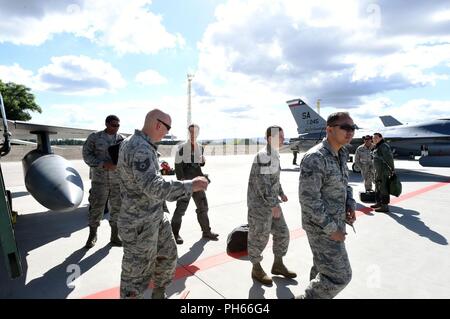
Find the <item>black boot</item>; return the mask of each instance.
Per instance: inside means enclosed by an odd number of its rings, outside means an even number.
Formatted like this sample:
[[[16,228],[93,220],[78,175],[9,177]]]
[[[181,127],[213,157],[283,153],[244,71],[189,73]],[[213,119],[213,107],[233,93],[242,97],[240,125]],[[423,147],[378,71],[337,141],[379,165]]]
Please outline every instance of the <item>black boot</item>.
[[[216,241],[218,241],[218,234],[211,231],[209,220],[207,213],[208,212],[197,212],[197,218],[203,232],[202,237],[208,239]]]
[[[381,204],[381,206],[376,209],[375,208],[375,212],[380,212],[389,213],[389,208],[388,204]]]
[[[111,225],[111,235],[110,242],[112,246],[122,247],[122,242],[118,234],[118,230],[117,225]]]
[[[370,206],[370,207],[375,209],[381,207],[382,204],[378,202],[376,203],[375,204]]]
[[[97,227],[89,227],[90,229],[89,236],[87,241],[85,245],[85,248],[89,249],[93,247],[95,244],[97,240]]]
[[[181,227],[181,223],[177,223],[173,222],[171,224],[172,230],[176,243],[180,245],[183,244],[184,241],[180,235],[179,236],[179,231]]]
[[[209,230],[210,231],[204,232],[203,233],[202,237],[208,239],[216,241],[220,240],[218,238],[219,234],[213,232]]]

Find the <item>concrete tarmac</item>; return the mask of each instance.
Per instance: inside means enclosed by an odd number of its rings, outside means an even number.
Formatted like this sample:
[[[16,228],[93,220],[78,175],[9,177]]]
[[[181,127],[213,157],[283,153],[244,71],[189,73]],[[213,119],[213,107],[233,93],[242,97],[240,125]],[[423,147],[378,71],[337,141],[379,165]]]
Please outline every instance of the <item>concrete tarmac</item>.
[[[396,161],[396,167],[403,184],[402,197],[391,197],[391,213],[374,213],[368,204],[360,202],[358,194],[363,188],[361,175],[350,173],[350,181],[358,205],[357,220],[355,224],[356,234],[348,227],[346,244],[353,272],[352,281],[336,298],[450,298],[450,252],[448,243],[450,236],[450,168],[423,168],[415,161]],[[246,197],[248,178],[253,155],[208,156],[204,172],[209,175],[212,182],[207,190],[212,230],[220,234],[220,241],[208,241],[201,238],[201,232],[195,216],[195,205],[191,200],[180,231],[185,243],[178,246],[178,268],[173,282],[167,292],[170,299],[209,299],[234,298],[239,299],[290,298],[303,292],[309,281],[309,272],[312,265],[312,255],[305,234],[301,228],[301,212],[298,197],[299,167],[292,165],[292,154],[281,154],[281,182],[289,201],[281,206],[291,233],[291,240],[285,264],[297,272],[298,277],[291,281],[275,275],[273,287],[264,286],[251,279],[251,265],[246,255],[230,256],[226,253],[226,238],[233,228],[246,223],[247,216]],[[88,251],[83,247],[88,236],[87,217],[87,201],[90,184],[87,167],[81,159],[73,162],[83,179],[85,196],[79,208],[69,214],[49,211],[34,200],[25,189],[20,162],[2,162],[2,168],[6,185],[13,195],[13,209],[19,212],[15,231],[17,243],[21,253],[24,272],[22,277],[12,280],[7,277],[3,257],[0,257],[0,298],[118,298],[123,249],[109,246],[110,229],[106,215],[100,226],[97,245]],[[263,268],[269,273],[273,260],[271,241],[264,252]],[[174,212],[175,203],[168,203],[169,211]],[[172,167],[174,158],[165,158]],[[147,298],[152,293],[149,287]]]

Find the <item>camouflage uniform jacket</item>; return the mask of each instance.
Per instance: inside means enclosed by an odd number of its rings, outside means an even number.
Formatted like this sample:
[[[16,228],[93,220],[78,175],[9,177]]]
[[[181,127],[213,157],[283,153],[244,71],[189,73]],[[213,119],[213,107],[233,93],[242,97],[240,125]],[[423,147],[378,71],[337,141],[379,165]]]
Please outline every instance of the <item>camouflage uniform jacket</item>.
[[[368,148],[363,144],[356,149],[355,154],[355,162],[358,166],[361,165],[367,165],[372,164],[372,149],[370,148]]]
[[[264,207],[268,208],[279,207],[280,201],[279,196],[284,194],[280,181],[280,164],[279,153],[268,145],[256,154],[251,168],[248,185],[247,200],[247,204],[248,208],[259,208]]]
[[[346,211],[349,209],[356,210],[356,203],[353,198],[352,189],[348,184],[348,170],[347,166],[348,150],[343,146],[336,155],[325,137],[322,142],[309,150],[302,159],[300,166],[299,198],[302,211],[302,225],[305,230],[316,232],[320,230],[329,235],[337,230],[345,231],[345,227]]]
[[[160,173],[156,147],[149,137],[139,130],[135,130],[135,133],[122,142],[119,153],[117,168],[122,196],[122,204],[119,219],[120,224],[129,226],[143,221],[152,214],[163,214],[165,201],[175,201],[183,197],[192,195],[192,181],[167,181],[163,179]]]
[[[115,170],[107,170],[102,167],[103,163],[112,161],[108,151],[109,147],[122,141],[124,138],[121,134],[116,134],[110,139],[111,135],[106,134],[106,130],[95,132],[90,134],[84,143],[82,151],[84,160],[87,165],[90,166],[90,178],[93,182],[106,183],[108,179],[113,183],[118,181],[118,176]]]

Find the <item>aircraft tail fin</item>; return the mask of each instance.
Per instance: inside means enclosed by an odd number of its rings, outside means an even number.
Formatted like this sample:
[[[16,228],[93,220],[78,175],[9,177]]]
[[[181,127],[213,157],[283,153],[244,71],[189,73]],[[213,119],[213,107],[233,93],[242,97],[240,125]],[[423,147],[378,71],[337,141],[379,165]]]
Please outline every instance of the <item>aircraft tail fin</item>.
[[[326,126],[326,121],[308,105],[304,101],[300,99],[295,99],[293,100],[287,101],[287,103],[297,124],[297,128],[298,134],[303,135],[309,133],[313,133],[322,132]]]
[[[389,115],[385,116],[381,116],[378,118],[380,118],[382,122],[385,127],[389,127],[393,126],[402,125],[402,123],[398,121],[398,120],[393,117]]]

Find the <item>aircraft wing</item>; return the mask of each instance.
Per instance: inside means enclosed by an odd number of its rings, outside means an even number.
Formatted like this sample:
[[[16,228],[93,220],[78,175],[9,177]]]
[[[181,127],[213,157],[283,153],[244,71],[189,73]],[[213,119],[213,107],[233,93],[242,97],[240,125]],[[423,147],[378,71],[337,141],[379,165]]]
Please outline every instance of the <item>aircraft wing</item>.
[[[94,130],[66,127],[46,125],[44,124],[37,124],[20,121],[15,121],[7,120],[8,124],[8,128],[11,133],[13,138],[18,139],[28,139],[35,138],[34,132],[49,132],[49,134],[58,134],[57,138],[64,139],[69,139],[86,138],[91,133],[96,131]],[[3,128],[0,128],[0,131],[3,131]]]
[[[406,134],[402,135],[401,133],[397,132],[384,132],[383,137],[388,140],[393,141],[411,141],[425,139],[449,139],[449,135],[437,133],[433,132],[419,131],[416,132],[412,131],[410,132],[406,132]]]

